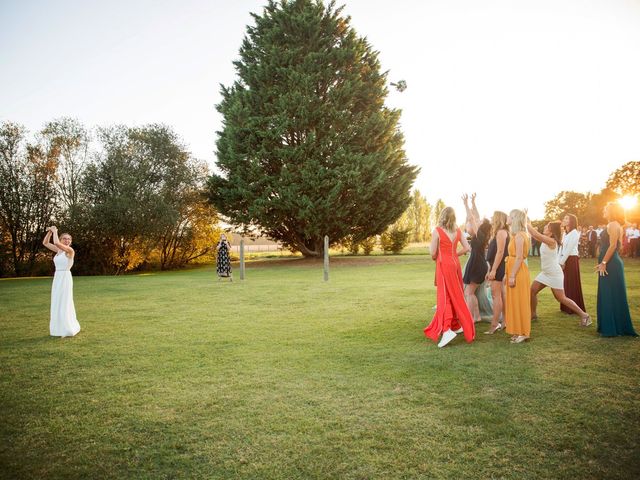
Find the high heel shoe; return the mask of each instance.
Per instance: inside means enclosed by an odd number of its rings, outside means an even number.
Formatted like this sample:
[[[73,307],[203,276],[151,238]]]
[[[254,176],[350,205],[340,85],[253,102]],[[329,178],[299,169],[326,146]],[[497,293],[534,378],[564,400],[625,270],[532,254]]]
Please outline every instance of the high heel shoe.
[[[516,344],[518,343],[522,343],[530,338],[527,336],[521,335],[514,339],[510,342]]]
[[[581,326],[586,327],[592,325],[592,321],[590,315],[587,315],[586,317],[581,320]]]
[[[484,332],[484,334],[488,335],[492,335],[501,330],[502,328],[502,326],[499,322],[498,324],[495,328],[491,328],[487,331]]]

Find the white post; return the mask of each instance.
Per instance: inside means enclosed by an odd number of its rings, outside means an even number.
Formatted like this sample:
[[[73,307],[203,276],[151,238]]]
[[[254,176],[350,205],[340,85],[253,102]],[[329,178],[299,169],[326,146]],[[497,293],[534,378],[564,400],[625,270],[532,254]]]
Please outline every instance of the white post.
[[[329,279],[329,238],[325,234],[324,239],[324,281],[328,281]]]
[[[245,269],[244,260],[244,240],[245,239],[241,238],[240,245],[240,280],[244,280]]]

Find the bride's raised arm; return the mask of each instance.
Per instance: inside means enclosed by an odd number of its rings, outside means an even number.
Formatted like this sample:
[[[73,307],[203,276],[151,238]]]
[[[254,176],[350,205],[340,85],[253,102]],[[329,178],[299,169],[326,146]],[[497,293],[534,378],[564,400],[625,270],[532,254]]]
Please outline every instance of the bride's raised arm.
[[[56,253],[60,252],[59,251],[59,247],[58,249],[54,244],[50,242],[52,234],[52,231],[50,227],[49,227],[45,236],[42,243],[48,249]]]

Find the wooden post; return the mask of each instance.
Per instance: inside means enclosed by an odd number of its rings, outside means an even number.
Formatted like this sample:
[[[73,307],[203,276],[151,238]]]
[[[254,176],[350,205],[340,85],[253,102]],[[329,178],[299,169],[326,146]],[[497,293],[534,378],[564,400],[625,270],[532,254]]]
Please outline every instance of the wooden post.
[[[244,260],[244,240],[245,239],[241,238],[240,243],[240,280],[244,280],[245,269]]]
[[[329,241],[328,236],[325,235],[324,238],[324,281],[328,281],[329,279]]]

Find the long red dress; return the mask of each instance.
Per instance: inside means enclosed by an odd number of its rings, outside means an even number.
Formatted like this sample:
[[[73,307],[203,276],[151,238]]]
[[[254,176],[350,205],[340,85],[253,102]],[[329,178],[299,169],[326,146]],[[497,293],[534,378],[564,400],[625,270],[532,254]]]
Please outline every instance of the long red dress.
[[[475,328],[473,320],[464,298],[462,274],[461,267],[457,253],[457,246],[460,241],[461,232],[458,228],[453,242],[444,230],[438,227],[439,243],[436,265],[437,305],[435,314],[431,322],[424,330],[425,335],[436,342],[442,333],[448,329],[457,330],[462,326],[466,342],[472,342],[475,336]]]

